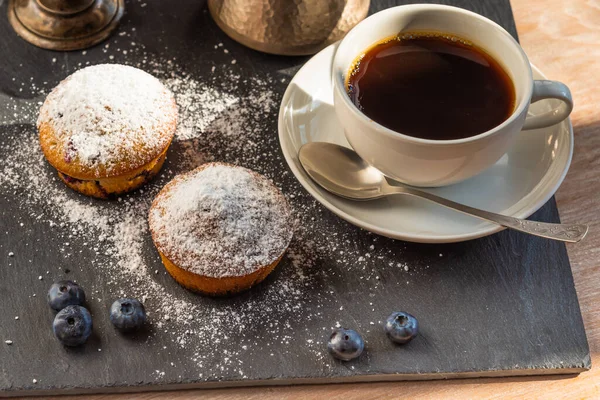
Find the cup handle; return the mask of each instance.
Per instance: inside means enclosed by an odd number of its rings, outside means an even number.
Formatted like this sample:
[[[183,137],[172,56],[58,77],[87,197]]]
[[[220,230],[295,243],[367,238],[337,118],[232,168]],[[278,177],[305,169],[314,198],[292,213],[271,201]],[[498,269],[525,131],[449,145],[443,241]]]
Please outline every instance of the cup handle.
[[[557,124],[567,118],[570,114],[573,108],[573,102],[570,90],[566,85],[560,82],[547,80],[534,80],[533,92],[530,103],[534,103],[544,99],[557,99],[563,101],[558,107],[550,111],[536,115],[528,115],[522,129],[525,130],[543,128]]]

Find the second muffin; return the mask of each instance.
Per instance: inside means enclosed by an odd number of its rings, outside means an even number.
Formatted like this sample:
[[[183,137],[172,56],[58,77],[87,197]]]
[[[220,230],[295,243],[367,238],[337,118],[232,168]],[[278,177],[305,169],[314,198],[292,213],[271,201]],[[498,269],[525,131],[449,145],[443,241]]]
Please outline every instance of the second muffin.
[[[289,245],[293,233],[291,212],[286,200],[279,190],[265,177],[248,169],[223,163],[208,163],[188,173],[176,177],[164,187],[154,200],[149,213],[149,223],[154,243],[168,272],[183,286],[189,289],[211,295],[223,295],[236,293],[249,288],[263,280],[275,268]]]

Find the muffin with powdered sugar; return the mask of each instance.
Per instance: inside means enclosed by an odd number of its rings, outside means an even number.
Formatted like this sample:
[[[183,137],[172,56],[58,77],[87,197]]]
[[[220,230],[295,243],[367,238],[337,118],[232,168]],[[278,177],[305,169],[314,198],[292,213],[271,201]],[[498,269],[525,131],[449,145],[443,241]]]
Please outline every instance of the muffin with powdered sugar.
[[[86,195],[101,198],[107,198],[136,189],[154,177],[160,170],[164,162],[167,150],[175,134],[178,116],[177,107],[172,93],[157,79],[144,71],[128,66],[113,64],[103,64],[84,68],[64,79],[47,97],[41,108],[37,123],[42,150],[47,160],[58,172],[59,177],[71,188]]]
[[[164,187],[154,200],[149,212],[149,222],[152,238],[166,268],[176,281],[188,289],[210,295],[226,295],[243,291],[264,280],[280,261],[290,243],[293,233],[293,223],[290,208],[285,198],[276,186],[264,176],[245,168],[223,163],[208,163],[175,178]]]

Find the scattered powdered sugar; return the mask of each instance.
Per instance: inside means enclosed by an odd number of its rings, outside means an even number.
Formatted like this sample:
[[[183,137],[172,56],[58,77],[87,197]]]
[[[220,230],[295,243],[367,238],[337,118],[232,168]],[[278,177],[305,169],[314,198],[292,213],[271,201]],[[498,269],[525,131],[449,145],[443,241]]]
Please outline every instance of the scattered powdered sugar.
[[[90,301],[107,301],[96,294],[108,290],[112,296],[129,296],[138,298],[144,302],[154,330],[170,335],[174,343],[188,351],[192,360],[200,366],[210,363],[219,366],[219,372],[240,368],[233,352],[223,359],[216,345],[234,334],[242,352],[271,340],[288,341],[292,338],[282,334],[300,311],[307,312],[309,302],[319,305],[319,298],[308,298],[305,288],[311,284],[312,268],[319,250],[304,243],[301,232],[297,232],[288,250],[289,261],[273,274],[278,276],[246,299],[218,306],[207,307],[193,295],[182,289],[174,290],[173,282],[160,263],[158,256],[152,248],[147,220],[150,204],[162,186],[177,174],[188,171],[207,161],[219,159],[229,162],[260,166],[265,158],[261,149],[273,133],[266,134],[260,120],[277,111],[278,99],[266,79],[243,79],[234,72],[225,73],[225,83],[200,82],[187,75],[175,65],[156,61],[146,63],[146,68],[161,79],[174,93],[178,100],[181,119],[173,146],[179,162],[166,164],[158,178],[138,191],[112,202],[91,199],[69,190],[58,178],[43,156],[34,124],[45,91],[35,88],[39,96],[29,101],[5,99],[7,104],[14,104],[14,112],[0,114],[0,123],[4,126],[0,142],[0,195],[14,198],[16,206],[37,225],[45,224],[52,229],[52,234],[63,241],[63,245],[55,250],[65,262],[49,268],[59,268],[58,276],[64,277],[63,272],[90,269],[103,276],[101,289],[93,282],[80,282],[90,294]],[[268,336],[244,335],[248,330],[263,325],[268,326]],[[242,96],[230,95],[241,85],[248,84],[252,87]],[[78,253],[83,253],[86,263],[69,261]],[[308,318],[319,318],[320,312],[317,308]],[[290,235],[295,229],[288,225],[286,229]],[[315,351],[320,355],[322,348]]]
[[[308,271],[313,264],[315,256],[301,242],[294,240],[290,247],[288,256],[293,261],[280,278],[268,285],[262,295],[239,304],[207,308],[176,291],[171,290],[155,278],[155,267],[161,268],[159,276],[166,274],[155,254],[149,250],[147,242],[150,235],[146,218],[150,205],[160,188],[174,173],[166,171],[162,181],[148,185],[133,195],[127,195],[117,200],[119,204],[87,198],[69,190],[55,177],[55,173],[43,158],[35,132],[17,130],[13,135],[3,136],[0,142],[0,153],[9,155],[0,165],[0,192],[4,194],[19,193],[19,208],[39,224],[43,223],[57,229],[52,232],[71,245],[57,250],[62,253],[66,265],[72,266],[69,260],[79,248],[91,253],[90,265],[73,265],[72,268],[93,269],[95,274],[104,271],[109,274],[103,278],[104,285],[112,288],[113,296],[129,296],[138,298],[144,302],[149,313],[151,323],[159,330],[173,333],[172,339],[178,346],[190,348],[195,343],[204,350],[214,341],[220,341],[224,332],[233,329],[240,332],[253,321],[270,321],[273,331],[285,328],[286,320],[302,309],[306,298],[302,287],[310,280]],[[196,352],[195,359],[200,360],[215,355]],[[93,282],[80,282],[88,291]]]
[[[228,79],[224,81],[201,82],[184,73],[173,74],[165,72],[161,67],[154,66],[151,72],[164,79],[165,84],[175,95],[179,111],[180,120],[174,140],[184,147],[185,155],[184,160],[190,169],[206,162],[217,160],[237,164],[243,161],[250,162],[250,167],[263,162],[272,155],[264,152],[264,145],[271,135],[275,136],[277,132],[265,132],[264,123],[265,116],[276,112],[278,105],[277,94],[272,90],[273,80],[254,78],[246,78],[234,73],[226,73]],[[240,92],[244,94],[235,96],[231,92]]]
[[[167,336],[201,369],[210,367],[214,377],[232,370],[245,379],[249,365],[241,365],[240,355],[260,347],[265,353],[277,343],[288,345],[294,343],[292,328],[312,324],[320,327],[303,333],[313,340],[304,345],[303,350],[323,361],[324,368],[331,362],[322,343],[337,319],[322,321],[323,301],[338,301],[332,293],[321,291],[317,297],[309,295],[323,287],[323,280],[342,279],[341,274],[327,265],[341,265],[365,283],[360,290],[374,294],[383,284],[376,263],[395,259],[394,251],[378,245],[379,236],[367,234],[360,239],[368,243],[359,247],[353,236],[328,227],[325,223],[341,224],[304,191],[288,172],[277,146],[276,129],[265,129],[265,120],[275,121],[281,93],[272,89],[279,80],[269,76],[243,77],[236,65],[219,66],[218,80],[205,77],[200,80],[189,74],[173,59],[156,59],[146,53],[142,45],[127,44],[128,58],[123,58],[124,44],[116,45],[116,41],[127,39],[132,32],[127,32],[103,45],[102,52],[122,63],[131,63],[159,78],[176,98],[180,119],[167,162],[158,177],[140,190],[110,202],[91,199],[73,192],[60,181],[41,153],[35,123],[39,109],[51,84],[27,81],[20,86],[30,91],[30,99],[2,98],[0,148],[0,195],[9,198],[13,207],[28,218],[33,230],[45,226],[62,246],[40,250],[51,253],[51,259],[62,259],[61,265],[31,266],[35,278],[49,268],[53,273],[41,283],[40,290],[53,279],[65,279],[64,273],[91,270],[99,277],[97,281],[79,282],[88,292],[90,301],[109,302],[118,296],[139,298],[145,304],[153,331],[162,337]],[[287,228],[294,235],[284,260],[268,282],[227,302],[213,302],[194,295],[178,287],[166,273],[151,242],[147,219],[152,201],[163,185],[175,176],[212,160],[242,165],[262,173],[279,185],[288,187],[283,192],[292,206],[293,221]],[[390,267],[404,272],[405,264],[390,261]],[[233,341],[238,346],[222,346],[223,341]],[[157,371],[156,379],[163,379],[166,371]],[[11,264],[21,257],[9,257]],[[84,67],[89,62],[80,62],[77,67]],[[200,372],[200,378],[212,378]]]
[[[65,154],[65,158],[91,168],[103,166],[108,174],[118,165],[127,160],[135,168],[144,164],[159,154],[171,140],[174,126],[177,119],[173,96],[158,79],[143,71],[129,66],[113,64],[101,64],[80,69],[61,82],[48,96],[40,110],[37,127],[47,123],[54,133],[48,141],[60,149],[60,154]]]
[[[179,141],[192,139],[197,137],[208,129],[210,125],[224,112],[229,108],[234,106],[241,100],[230,94],[222,92],[213,87],[209,87],[187,76],[181,76],[168,78],[165,83],[175,94],[176,103],[179,105],[180,121],[176,134]],[[270,97],[273,94],[265,94]]]
[[[285,198],[268,179],[245,168],[218,163],[211,163],[175,178],[159,193],[150,212],[149,221],[154,240],[159,250],[180,267],[204,276],[223,277],[248,275],[276,261],[289,245],[293,231],[289,229],[291,215]]]

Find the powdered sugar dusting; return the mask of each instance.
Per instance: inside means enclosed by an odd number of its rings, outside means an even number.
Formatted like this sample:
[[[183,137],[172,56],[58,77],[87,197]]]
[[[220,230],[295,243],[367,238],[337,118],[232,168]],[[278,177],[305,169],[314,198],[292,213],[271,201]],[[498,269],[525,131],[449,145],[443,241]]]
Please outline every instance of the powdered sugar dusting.
[[[173,96],[157,79],[145,72],[129,66],[109,64],[102,64],[84,68],[76,72],[64,80],[49,94],[40,111],[38,126],[48,123],[55,133],[52,138],[65,157],[87,167],[94,168],[100,165],[110,175],[117,165],[127,160],[136,168],[144,164],[157,155],[167,146],[172,137],[174,125],[177,119],[173,102]]]
[[[274,137],[272,133],[266,132],[261,120],[276,111],[278,100],[267,79],[243,79],[234,72],[225,73],[226,81],[216,85],[210,81],[199,81],[187,75],[175,65],[157,61],[146,65],[151,72],[161,78],[177,97],[182,118],[173,146],[179,162],[166,164],[160,176],[141,190],[112,202],[94,200],[73,192],[60,182],[40,151],[37,133],[33,124],[43,97],[26,102],[7,99],[8,103],[15,101],[14,113],[1,115],[0,121],[5,126],[14,126],[0,137],[0,153],[8,156],[0,161],[0,194],[15,198],[20,209],[38,224],[44,224],[66,244],[55,249],[65,261],[52,273],[64,280],[65,265],[73,273],[80,269],[91,269],[102,276],[102,287],[97,287],[94,282],[80,282],[90,294],[90,302],[111,300],[97,295],[108,290],[111,296],[135,296],[144,302],[154,331],[169,334],[175,345],[186,349],[192,361],[200,366],[217,365],[220,372],[242,369],[234,352],[230,352],[224,360],[217,344],[235,334],[240,353],[273,340],[289,341],[291,337],[281,334],[290,328],[291,319],[301,311],[311,314],[310,318],[318,318],[320,311],[309,312],[308,302],[318,305],[321,299],[307,297],[306,287],[313,281],[311,269],[319,249],[305,245],[300,231],[289,246],[288,259],[274,274],[278,276],[245,299],[216,307],[207,307],[197,298],[175,284],[163,268],[151,243],[147,220],[150,204],[162,186],[176,175],[215,159],[258,167],[262,166],[264,142]],[[258,325],[268,325],[268,337],[242,334]],[[245,83],[252,87],[241,96],[229,95]],[[71,261],[74,255],[83,252],[87,261],[83,264]],[[295,229],[293,220],[287,227],[289,236]],[[321,357],[321,348],[315,352]]]
[[[291,217],[287,202],[276,187],[265,178],[247,169],[219,163],[211,163],[176,178],[166,186],[157,197],[149,215],[150,228],[159,250],[180,267],[204,276],[221,277],[248,275],[276,261],[287,247],[291,239],[292,232],[289,228]]]
[[[0,216],[16,215],[15,224],[5,236],[23,230],[47,232],[48,238],[57,246],[43,246],[24,235],[27,247],[42,260],[59,260],[56,265],[18,264],[22,251],[6,259],[6,268],[27,268],[38,286],[29,288],[35,306],[44,307],[44,294],[51,281],[94,276],[98,279],[82,279],[78,282],[85,288],[91,303],[101,305],[103,309],[117,297],[137,297],[145,303],[153,331],[142,348],[172,358],[177,368],[161,365],[152,379],[164,381],[177,379],[182,364],[190,366],[200,379],[216,379],[234,374],[243,380],[251,375],[251,365],[241,363],[243,359],[272,357],[274,347],[285,348],[284,356],[296,357],[300,351],[328,369],[336,365],[326,353],[323,343],[334,326],[361,324],[345,315],[342,293],[333,293],[326,282],[342,282],[346,273],[361,281],[361,292],[374,298],[386,280],[385,271],[395,270],[408,279],[393,284],[407,284],[409,276],[419,272],[413,265],[407,273],[395,249],[379,245],[385,239],[366,233],[359,235],[318,204],[292,177],[278,148],[276,127],[277,109],[282,93],[280,78],[262,74],[258,77],[243,77],[238,65],[215,66],[214,78],[205,74],[202,78],[189,74],[173,59],[162,59],[146,53],[142,45],[133,44],[134,31],[123,31],[101,47],[107,57],[140,68],[159,78],[175,94],[181,119],[165,165],[158,177],[140,190],[110,202],[91,199],[73,192],[60,182],[40,151],[35,124],[37,113],[47,92],[56,82],[35,82],[27,77],[14,85],[28,94],[29,99],[3,98],[4,110],[0,110],[2,133],[0,139],[0,196],[9,199],[10,210],[0,210]],[[282,263],[262,285],[226,301],[216,301],[192,294],[178,286],[163,268],[151,241],[147,218],[151,202],[162,186],[175,176],[210,161],[221,161],[245,166],[270,178],[288,199],[294,220],[288,228],[295,234]],[[81,68],[90,63],[82,57],[79,63],[56,72],[62,76],[69,75],[71,67]],[[340,309],[339,315],[324,317],[325,302]],[[300,332],[312,341],[296,346],[295,333]],[[0,254],[16,250],[4,247],[9,241],[0,242]],[[366,325],[361,333],[368,334],[371,327]],[[348,292],[348,301],[357,301]],[[111,350],[102,346],[103,355]],[[36,280],[43,273],[44,281]]]
[[[182,141],[192,139],[205,132],[216,119],[229,108],[239,103],[240,99],[232,95],[219,90],[213,87],[207,86],[187,76],[179,76],[167,79],[165,83],[175,94],[176,101],[179,106],[179,111],[181,115],[181,120],[176,133],[176,140]]]

